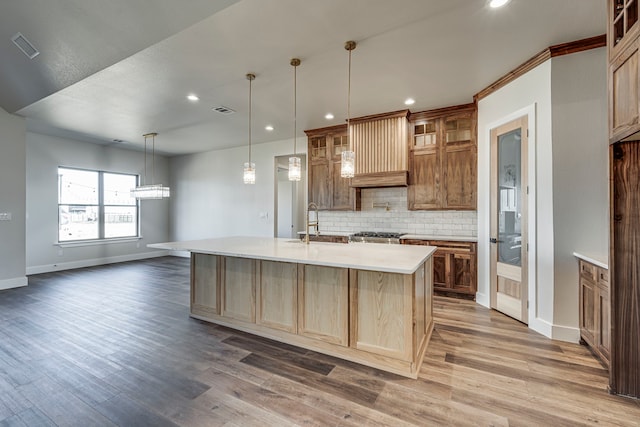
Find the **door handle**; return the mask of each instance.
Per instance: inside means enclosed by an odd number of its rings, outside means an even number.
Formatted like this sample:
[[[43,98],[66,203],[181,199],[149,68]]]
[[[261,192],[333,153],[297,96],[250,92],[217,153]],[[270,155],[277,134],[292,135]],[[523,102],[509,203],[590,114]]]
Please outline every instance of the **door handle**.
[[[490,243],[496,243],[498,242],[496,238],[490,238]]]

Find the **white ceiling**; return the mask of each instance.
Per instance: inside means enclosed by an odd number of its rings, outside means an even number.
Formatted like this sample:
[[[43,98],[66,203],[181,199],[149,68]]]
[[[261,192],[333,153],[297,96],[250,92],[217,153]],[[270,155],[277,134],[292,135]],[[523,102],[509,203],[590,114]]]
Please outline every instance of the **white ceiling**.
[[[348,55],[343,42],[353,39],[359,44],[352,54],[351,117],[404,109],[403,100],[412,96],[417,102],[409,109],[417,111],[472,102],[473,95],[548,46],[602,34],[606,32],[606,2],[602,0],[513,0],[502,9],[489,9],[487,0],[153,0],[10,0],[0,1],[0,107],[27,118],[28,130],[106,144],[112,144],[141,149],[145,132],[157,131],[156,149],[171,156],[248,144],[248,71],[258,75],[253,84],[252,143],[289,139],[293,134],[293,70],[289,59],[298,56],[298,136],[305,142],[303,130],[343,123],[346,117]],[[23,55],[9,39],[19,31],[42,52],[32,60]],[[210,108],[221,105],[237,110],[233,115],[219,115]],[[195,104],[185,98],[191,92],[201,99]],[[323,119],[327,111],[336,115],[334,120]],[[268,123],[276,128],[270,133],[263,129]]]

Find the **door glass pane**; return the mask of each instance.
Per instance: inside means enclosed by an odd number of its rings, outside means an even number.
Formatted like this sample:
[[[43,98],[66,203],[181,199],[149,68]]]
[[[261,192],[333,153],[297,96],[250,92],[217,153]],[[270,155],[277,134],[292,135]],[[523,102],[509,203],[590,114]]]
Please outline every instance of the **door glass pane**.
[[[516,266],[521,266],[521,242],[522,238],[521,223],[522,214],[521,147],[521,129],[515,130],[498,136],[498,262],[509,264]]]

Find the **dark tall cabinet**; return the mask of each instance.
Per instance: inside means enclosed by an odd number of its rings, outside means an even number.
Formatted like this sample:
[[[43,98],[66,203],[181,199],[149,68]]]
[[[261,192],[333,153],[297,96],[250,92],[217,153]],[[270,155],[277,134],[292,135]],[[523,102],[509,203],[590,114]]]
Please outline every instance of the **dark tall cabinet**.
[[[611,318],[610,389],[611,393],[640,398],[640,121],[639,117],[640,109],[640,47],[639,0],[608,0],[608,6],[609,100],[610,172],[610,257],[609,262]]]

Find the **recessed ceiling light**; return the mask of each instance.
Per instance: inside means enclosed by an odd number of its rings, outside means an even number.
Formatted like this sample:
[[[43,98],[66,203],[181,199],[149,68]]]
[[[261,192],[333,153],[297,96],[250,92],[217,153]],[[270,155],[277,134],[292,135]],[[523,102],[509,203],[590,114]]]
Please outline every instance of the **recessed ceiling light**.
[[[490,7],[494,8],[498,8],[503,6],[507,4],[510,0],[491,0],[489,4]]]
[[[199,97],[193,94],[189,94],[187,97],[187,99],[194,102],[199,100]]]
[[[274,129],[275,128],[271,125],[267,125],[266,127],[265,125],[265,130],[269,131],[273,131]]]
[[[415,102],[416,101],[412,98],[407,98],[404,102],[405,105],[413,105]]]
[[[330,120],[334,118],[334,115],[330,113],[328,113],[325,115],[325,119]]]

